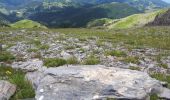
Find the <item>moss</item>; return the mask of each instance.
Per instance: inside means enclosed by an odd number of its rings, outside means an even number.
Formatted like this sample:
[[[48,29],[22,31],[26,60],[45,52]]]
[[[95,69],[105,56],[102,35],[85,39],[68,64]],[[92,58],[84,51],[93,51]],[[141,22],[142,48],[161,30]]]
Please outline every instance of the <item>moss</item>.
[[[48,67],[56,67],[61,66],[67,64],[67,61],[63,59],[59,58],[48,58],[44,59],[44,65]]]

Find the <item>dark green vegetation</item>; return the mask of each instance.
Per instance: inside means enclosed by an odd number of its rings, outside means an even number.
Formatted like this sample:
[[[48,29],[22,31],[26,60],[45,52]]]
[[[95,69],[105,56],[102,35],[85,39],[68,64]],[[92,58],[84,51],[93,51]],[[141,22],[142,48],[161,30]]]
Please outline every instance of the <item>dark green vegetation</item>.
[[[25,79],[25,73],[24,73],[20,70],[16,70],[11,68],[11,67],[4,66],[0,66],[0,79],[3,80],[7,80],[12,83],[16,85],[17,87],[16,93],[14,94],[10,100],[16,100],[20,99],[31,98],[35,97],[35,93],[33,87],[32,89],[32,85]]]
[[[111,3],[109,4],[103,4],[94,6],[86,7],[79,7],[79,8],[71,6],[73,7],[70,7],[60,8],[54,7],[53,9],[41,8],[44,11],[37,11],[39,8],[38,8],[33,11],[32,10],[29,12],[36,12],[29,15],[29,18],[38,22],[44,23],[46,25],[50,27],[56,26],[57,27],[85,27],[88,22],[95,19],[104,18],[113,18],[113,19],[125,17],[132,14],[141,12],[135,8],[130,6],[126,4],[120,3]],[[120,10],[117,10],[118,9]]]

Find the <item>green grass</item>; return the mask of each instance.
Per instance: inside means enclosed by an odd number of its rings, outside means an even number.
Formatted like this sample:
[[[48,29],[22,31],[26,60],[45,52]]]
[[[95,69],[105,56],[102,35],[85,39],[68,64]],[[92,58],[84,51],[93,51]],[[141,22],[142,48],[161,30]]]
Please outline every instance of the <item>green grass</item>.
[[[168,88],[170,88],[170,75],[166,75],[162,73],[154,73],[150,75],[152,76],[151,77],[161,81],[167,82],[168,84]]]
[[[163,68],[168,69],[168,64],[160,63],[159,62],[158,66]]]
[[[0,62],[10,62],[14,60],[15,58],[12,54],[6,51],[0,51]]]
[[[142,69],[140,67],[136,66],[130,66],[129,69],[134,70],[140,71]]]
[[[92,55],[90,55],[90,56],[86,58],[83,62],[83,64],[88,65],[95,65],[100,63],[100,59]]]
[[[37,22],[33,22],[35,21],[24,19],[26,20],[22,20],[17,22],[10,25],[10,27],[15,28],[46,28],[46,27]]]
[[[67,64],[79,64],[79,62],[77,58],[75,57],[69,57],[71,58],[67,59]]]
[[[56,67],[61,66],[67,64],[67,61],[63,59],[59,58],[48,58],[44,59],[44,65],[47,67]]]
[[[157,94],[151,94],[150,96],[150,100],[159,100],[159,98]]]
[[[139,64],[139,57],[127,56],[129,57],[125,57],[122,61],[129,63]]]
[[[117,50],[112,50],[114,51],[106,51],[106,53],[104,54],[109,55],[119,57],[124,57],[128,55],[125,53],[125,52]]]
[[[33,98],[35,97],[35,93],[33,88],[31,84],[25,79],[25,73],[20,70],[16,70],[11,68],[11,67],[4,66],[0,66],[0,80],[6,80],[17,86],[17,89],[15,93],[11,98],[10,100],[16,100],[20,99]]]
[[[103,24],[107,24],[113,21],[111,20],[113,19],[105,18],[100,18],[102,19],[98,19],[91,21],[87,24],[87,28],[98,27],[105,25]]]
[[[44,50],[48,50],[50,48],[49,45],[44,44],[46,45],[41,45],[39,48],[39,49]]]

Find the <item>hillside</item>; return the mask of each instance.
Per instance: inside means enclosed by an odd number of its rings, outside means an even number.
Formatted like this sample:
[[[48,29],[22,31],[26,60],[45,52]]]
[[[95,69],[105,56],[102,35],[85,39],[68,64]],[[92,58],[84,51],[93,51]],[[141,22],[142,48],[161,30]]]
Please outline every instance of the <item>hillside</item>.
[[[46,28],[46,27],[37,22],[35,22],[31,20],[23,20],[19,21],[10,25],[10,27],[15,28]]]
[[[164,10],[160,10],[152,12],[139,14],[130,15],[130,16],[120,19],[112,20],[108,20],[107,23],[102,24],[98,25],[97,24],[97,23],[101,23],[101,20],[100,19],[92,21],[87,24],[87,27],[100,28],[105,28],[114,29],[112,28],[117,29],[121,29],[132,28],[145,26],[147,24],[153,21],[154,21],[155,17],[162,14],[168,10],[162,9]]]

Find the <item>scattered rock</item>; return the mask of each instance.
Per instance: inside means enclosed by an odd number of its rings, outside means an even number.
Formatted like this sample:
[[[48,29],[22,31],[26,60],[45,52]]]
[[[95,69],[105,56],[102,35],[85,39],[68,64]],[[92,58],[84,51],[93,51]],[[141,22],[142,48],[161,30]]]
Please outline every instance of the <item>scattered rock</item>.
[[[10,97],[14,94],[16,90],[16,86],[6,81],[0,80],[0,100],[9,100]]]
[[[161,94],[160,92],[159,96],[161,99],[170,100],[170,90],[166,88],[163,88]]]

